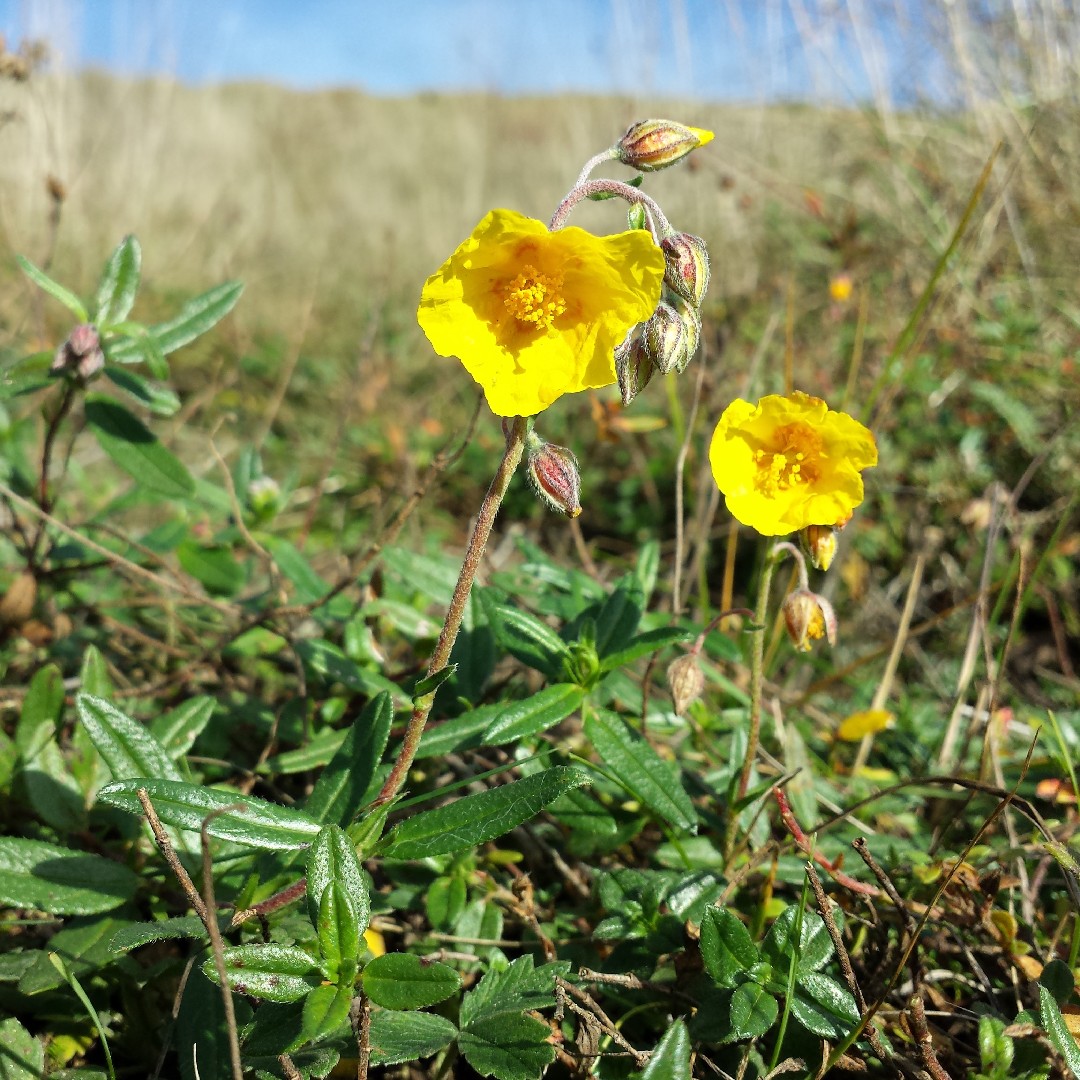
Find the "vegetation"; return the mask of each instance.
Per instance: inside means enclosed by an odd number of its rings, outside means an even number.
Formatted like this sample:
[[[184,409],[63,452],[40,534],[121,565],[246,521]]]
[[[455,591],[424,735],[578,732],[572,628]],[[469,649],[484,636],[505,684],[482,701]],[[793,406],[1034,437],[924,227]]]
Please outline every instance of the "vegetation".
[[[876,1075],[990,1078],[1080,1075],[1073,1023],[1080,944],[1076,841],[1080,607],[1077,461],[1076,92],[1016,99],[1017,84],[956,114],[757,110],[608,100],[372,99],[348,92],[303,96],[257,85],[198,90],[42,73],[29,60],[0,86],[0,666],[0,1076],[499,1076],[815,1076],[857,1067]],[[716,141],[641,187],[713,255],[699,351],[680,378],[657,375],[625,411],[614,389],[564,396],[537,424],[580,461],[581,517],[553,515],[516,476],[510,483],[450,657],[437,642],[484,490],[524,423],[502,432],[456,361],[435,357],[413,320],[422,282],[492,206],[549,215],[586,159],[639,117],[667,113],[717,130]],[[880,458],[831,568],[808,579],[838,616],[837,643],[793,649],[781,613],[797,572],[726,512],[708,461],[709,437],[729,402],[795,389],[821,396],[872,430]],[[574,221],[606,233],[627,227],[623,208],[607,199],[576,210]],[[420,712],[423,733],[413,759],[401,749]]]

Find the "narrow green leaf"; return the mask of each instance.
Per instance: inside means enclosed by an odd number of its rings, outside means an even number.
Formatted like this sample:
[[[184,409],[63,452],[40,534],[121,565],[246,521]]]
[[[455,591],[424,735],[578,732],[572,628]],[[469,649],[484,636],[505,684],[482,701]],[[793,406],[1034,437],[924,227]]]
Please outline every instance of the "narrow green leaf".
[[[585,692],[582,688],[572,684],[555,684],[522,701],[512,703],[505,707],[483,733],[481,739],[482,745],[497,746],[532,736],[550,728],[575,712],[584,700]]]
[[[126,319],[133,306],[140,282],[141,260],[141,248],[134,235],[128,235],[121,242],[105,264],[96,294],[94,321],[100,328],[105,329]]]
[[[37,671],[30,682],[15,731],[15,745],[24,763],[32,761],[41,751],[45,745],[53,740],[65,696],[62,674],[56,665],[48,664]]]
[[[368,789],[376,773],[387,744],[394,714],[392,697],[386,692],[377,695],[367,704],[353,723],[340,747],[323,770],[305,804],[305,811],[318,821],[347,827],[354,819],[368,797]]]
[[[64,286],[56,282],[22,255],[16,255],[16,260],[23,271],[31,281],[69,309],[79,322],[85,323],[90,321],[88,312],[83,302]]]
[[[400,1012],[378,1009],[372,1012],[370,1025],[371,1063],[378,1066],[398,1064],[415,1061],[432,1056],[450,1044],[458,1036],[458,1030],[452,1022],[441,1016],[428,1013]]]
[[[167,417],[175,414],[180,408],[180,398],[169,386],[145,378],[127,368],[112,366],[105,369],[105,375],[112,383],[129,395],[140,405],[156,415]]]
[[[472,1067],[483,1076],[495,1076],[500,1080],[538,1080],[544,1070],[555,1058],[555,1047],[549,1042],[550,1028],[539,1019],[522,1013],[477,1020],[459,1033],[458,1044],[460,1051]]]
[[[38,1080],[45,1075],[45,1052],[43,1044],[31,1035],[15,1017],[8,1017],[0,1021],[0,1080]]]
[[[0,837],[0,906],[36,909],[57,915],[94,914],[112,909],[134,896],[139,883],[138,877],[125,866],[100,856],[75,852],[46,842],[13,837]]]
[[[690,1045],[689,1033],[683,1020],[676,1020],[663,1036],[653,1052],[645,1069],[631,1075],[639,1080],[691,1080]]]
[[[296,590],[295,597],[297,602],[307,604],[314,603],[320,600],[329,592],[331,587],[312,567],[307,557],[288,541],[281,537],[270,535],[260,536],[260,541],[270,553],[282,574],[292,583]]]
[[[421,1009],[445,1000],[460,989],[461,981],[457,973],[447,965],[438,962],[426,961],[415,955],[404,953],[388,953],[370,961],[363,970],[363,990],[374,1003],[389,1009],[400,1010]]]
[[[628,644],[640,622],[644,607],[644,591],[636,573],[631,572],[619,580],[599,611],[596,620],[596,645],[598,653],[602,657],[622,649]]]
[[[275,1002],[290,1002],[304,997],[314,988],[321,984],[321,976],[311,956],[299,948],[273,943],[224,948],[224,960],[228,985],[236,992]],[[211,956],[202,966],[204,972],[211,981],[218,982],[214,960]]]
[[[106,454],[122,469],[145,487],[167,497],[184,498],[192,495],[195,489],[194,480],[184,465],[160,443],[149,429],[123,406],[110,399],[95,395],[88,398],[85,404],[86,420]]]
[[[36,949],[36,960],[22,975],[18,984],[19,994],[32,995],[52,990],[64,985],[65,978],[52,961],[53,955],[63,961],[68,973],[77,977],[89,976],[114,962],[118,957],[111,944],[112,937],[130,923],[126,920],[99,914],[74,918],[49,939],[47,949]]]
[[[133,777],[158,778],[180,782],[182,778],[172,759],[146,727],[127,716],[109,702],[86,693],[80,693],[76,698],[76,708],[79,719],[98,752],[108,767],[114,780],[123,780]]]
[[[390,834],[391,842],[387,855],[401,859],[419,859],[466,849],[503,835],[534,816],[545,806],[561,795],[588,782],[586,774],[570,766],[556,766],[543,772],[491,790],[468,796],[436,809],[420,813],[398,825]]]
[[[4,367],[0,373],[0,401],[36,392],[52,384],[54,379],[49,370],[54,358],[53,351],[41,351],[18,359]]]
[[[332,880],[322,891],[316,925],[323,965],[323,973],[328,981],[345,990],[351,990],[357,974],[361,932],[358,921],[356,907],[343,884]]]
[[[302,1036],[305,1041],[312,1042],[332,1036],[337,1030],[347,1023],[353,998],[353,986],[321,985],[310,991],[304,1001],[302,1017]]]
[[[173,710],[152,720],[150,730],[166,753],[175,760],[181,758],[189,750],[212,716],[216,703],[211,696],[198,696],[189,699]]]
[[[478,590],[476,594],[497,642],[505,650],[529,666],[551,677],[556,677],[570,653],[568,647],[555,631],[534,616],[501,602],[496,591],[488,588]]]
[[[690,640],[695,636],[693,631],[679,627],[662,627],[637,635],[625,647],[607,655],[601,659],[601,671],[606,673],[625,666],[645,656],[650,655],[672,645]]]
[[[202,544],[192,538],[187,538],[176,547],[176,556],[183,570],[200,583],[211,595],[229,597],[240,591],[247,582],[247,571],[233,556],[230,548],[224,545]]]
[[[308,913],[314,926],[318,927],[321,917],[321,904],[324,891],[335,882],[354,905],[357,938],[366,930],[370,920],[370,894],[366,877],[361,867],[351,840],[337,825],[329,824],[321,829],[309,849],[306,866]]]
[[[100,801],[141,816],[143,811],[136,793],[140,788],[145,788],[162,823],[178,828],[199,831],[207,815],[215,814],[208,827],[210,835],[254,847],[282,850],[307,847],[319,832],[319,825],[301,810],[284,807],[228,790],[221,790],[163,779],[128,779],[108,785],[97,794]]]
[[[700,949],[707,969],[715,982],[721,986],[733,988],[759,960],[759,953],[748,931],[738,917],[726,909],[710,906],[706,911],[700,927]]]
[[[584,731],[604,763],[611,771],[637,798],[662,819],[693,833],[697,831],[697,816],[692,802],[682,786],[677,767],[659,756],[649,743],[630,728],[619,715],[597,709],[589,712],[584,721]]]
[[[206,936],[206,931],[201,919],[197,916],[180,916],[156,921],[135,923],[124,927],[114,933],[111,939],[111,948],[117,952],[125,952],[153,942],[170,939],[189,938],[201,938]]]
[[[857,1026],[860,1021],[858,1006],[850,992],[833,978],[820,972],[809,972],[799,976],[791,1003],[791,1013],[806,1029],[822,1038],[836,1040],[845,1036]]]
[[[768,1031],[776,1021],[779,1009],[777,1000],[762,987],[755,982],[745,982],[736,988],[732,996],[730,1008],[730,1021],[735,1039],[743,1040],[756,1038]]]
[[[481,735],[508,708],[504,702],[485,705],[434,725],[425,730],[416,756],[418,760],[434,757],[441,757],[448,753],[481,745]]]
[[[85,650],[80,671],[80,689],[85,694],[89,694],[95,697],[109,699],[113,693],[113,686],[106,661],[97,647],[91,644]]]
[[[1080,1048],[1066,1026],[1058,1005],[1051,992],[1044,986],[1040,984],[1039,989],[1040,1013],[1040,1021],[1055,1048],[1064,1060],[1074,1077],[1080,1080]]]

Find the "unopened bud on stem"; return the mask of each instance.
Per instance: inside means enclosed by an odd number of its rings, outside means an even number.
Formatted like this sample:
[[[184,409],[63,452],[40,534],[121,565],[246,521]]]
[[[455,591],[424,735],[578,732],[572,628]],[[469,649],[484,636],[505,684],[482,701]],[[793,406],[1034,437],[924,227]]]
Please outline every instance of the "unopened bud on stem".
[[[804,588],[798,588],[791,592],[783,603],[782,609],[787,631],[796,649],[806,652],[811,650],[813,641],[825,638],[830,645],[835,644],[837,624],[834,610],[827,599]]]
[[[50,368],[50,374],[72,376],[85,383],[97,375],[105,367],[105,357],[101,347],[99,334],[95,326],[85,322],[74,327],[65,341],[58,348]]]
[[[616,145],[619,160],[624,164],[642,171],[655,171],[677,163],[693,150],[710,142],[714,137],[713,132],[683,125],[673,121],[656,119],[637,122],[632,125]]]
[[[527,475],[534,492],[552,509],[572,518],[580,516],[580,476],[576,457],[569,449],[546,442],[531,434],[527,448]]]
[[[697,307],[701,304],[709,284],[710,266],[707,250],[703,240],[688,233],[676,233],[663,239],[660,244],[666,261],[664,281],[668,288]]]

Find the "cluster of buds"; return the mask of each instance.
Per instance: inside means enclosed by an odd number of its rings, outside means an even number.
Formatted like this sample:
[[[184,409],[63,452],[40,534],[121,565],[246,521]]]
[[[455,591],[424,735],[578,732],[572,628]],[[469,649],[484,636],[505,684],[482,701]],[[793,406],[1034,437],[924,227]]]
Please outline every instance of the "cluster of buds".
[[[58,348],[50,368],[50,374],[57,376],[66,376],[85,384],[98,375],[105,367],[105,358],[97,328],[88,322],[74,327],[67,338]]]
[[[628,405],[647,384],[655,373],[683,372],[698,349],[702,327],[700,309],[709,283],[710,269],[707,249],[701,238],[668,227],[658,241],[665,258],[664,283],[660,302],[650,319],[634,328],[615,352],[615,365],[623,404]],[[623,163],[643,171],[652,171],[678,163],[690,152],[712,140],[710,132],[665,120],[647,120],[633,125],[615,147],[616,157]],[[631,226],[641,217],[635,206],[630,212]]]

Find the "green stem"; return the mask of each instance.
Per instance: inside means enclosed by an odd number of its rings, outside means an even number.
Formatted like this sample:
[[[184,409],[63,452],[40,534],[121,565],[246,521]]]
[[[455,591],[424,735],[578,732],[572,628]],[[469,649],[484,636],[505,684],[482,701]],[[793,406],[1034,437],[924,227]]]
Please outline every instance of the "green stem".
[[[741,800],[747,793],[760,738],[764,655],[769,595],[776,558],[770,549],[763,566],[755,615],[754,642],[751,660],[751,698],[748,743],[737,790],[737,799]]]
[[[442,629],[426,672],[428,678],[445,668],[457,638],[475,578],[498,510],[522,456],[530,422],[528,418],[516,417],[508,424],[509,432],[504,456],[488,490],[475,523]],[[416,753],[435,698],[434,690],[415,699],[414,706],[397,759],[374,804],[378,806],[390,801],[402,788]]]

